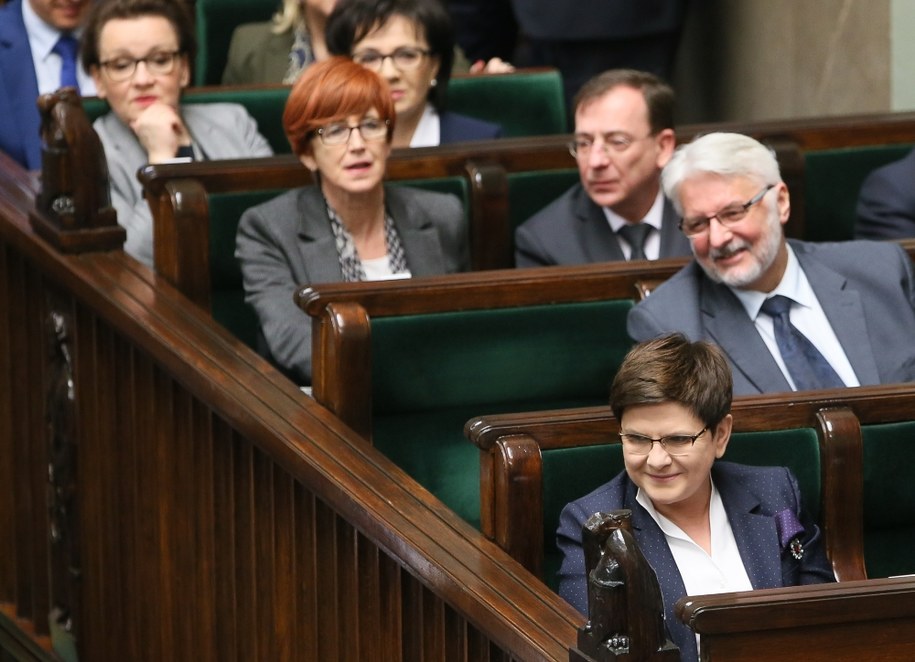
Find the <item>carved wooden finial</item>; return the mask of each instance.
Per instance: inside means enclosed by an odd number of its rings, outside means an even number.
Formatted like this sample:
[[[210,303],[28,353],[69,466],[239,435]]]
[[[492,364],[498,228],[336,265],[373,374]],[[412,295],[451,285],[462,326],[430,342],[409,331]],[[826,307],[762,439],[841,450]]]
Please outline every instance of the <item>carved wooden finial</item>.
[[[36,201],[36,210],[29,216],[33,229],[62,252],[83,252],[114,249],[122,246],[126,236],[125,230],[117,224],[116,212],[110,202],[108,170],[103,148],[82,107],[80,97],[74,88],[63,88],[52,93],[41,95],[37,101],[41,117],[42,156],[41,189]]]
[[[628,509],[607,513],[596,513],[585,524],[582,531],[588,587],[589,622],[579,630],[578,649],[570,652],[570,659],[578,662],[641,661],[680,660],[678,649],[667,637],[664,625],[664,606],[659,584],[654,571],[637,546],[631,532],[631,513]]]

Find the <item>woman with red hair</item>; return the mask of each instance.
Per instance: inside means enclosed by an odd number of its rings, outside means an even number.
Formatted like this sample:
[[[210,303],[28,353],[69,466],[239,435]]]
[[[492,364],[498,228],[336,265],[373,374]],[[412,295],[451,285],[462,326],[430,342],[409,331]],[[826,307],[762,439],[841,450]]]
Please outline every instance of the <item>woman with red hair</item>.
[[[294,152],[315,177],[316,185],[293,190],[244,212],[238,229],[236,253],[242,268],[246,299],[258,315],[263,343],[260,349],[297,383],[308,386],[311,379],[311,326],[293,302],[293,292],[301,285],[320,282],[375,280],[453,273],[466,269],[469,262],[467,227],[460,201],[455,196],[402,187],[384,187],[383,179],[395,123],[394,105],[386,83],[376,74],[344,57],[334,57],[308,67],[292,88],[283,116],[284,129]]]

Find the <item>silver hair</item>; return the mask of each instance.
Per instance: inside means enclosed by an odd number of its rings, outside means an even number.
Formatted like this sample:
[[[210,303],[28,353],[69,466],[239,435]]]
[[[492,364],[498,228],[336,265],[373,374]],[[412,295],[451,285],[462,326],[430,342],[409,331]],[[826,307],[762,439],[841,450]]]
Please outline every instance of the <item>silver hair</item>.
[[[728,177],[745,177],[756,180],[761,185],[775,184],[781,181],[779,167],[773,150],[747,135],[733,133],[715,132],[699,136],[689,143],[679,146],[661,174],[661,181],[664,192],[679,214],[684,213],[679,198],[679,188],[686,179],[701,173],[708,173]]]

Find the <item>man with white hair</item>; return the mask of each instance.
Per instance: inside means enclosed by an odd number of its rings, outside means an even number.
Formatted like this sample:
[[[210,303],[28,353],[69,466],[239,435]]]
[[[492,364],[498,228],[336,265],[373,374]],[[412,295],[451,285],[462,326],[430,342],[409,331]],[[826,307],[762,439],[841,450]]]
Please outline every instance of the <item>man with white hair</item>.
[[[725,352],[733,370],[735,395],[915,381],[915,286],[911,261],[899,244],[862,241],[819,244],[785,239],[782,228],[790,213],[790,198],[773,153],[757,141],[741,134],[711,133],[678,148],[662,174],[663,190],[682,217],[681,230],[689,238],[694,260],[632,310],[628,319],[628,332],[636,341],[679,330],[691,339],[715,341]]]

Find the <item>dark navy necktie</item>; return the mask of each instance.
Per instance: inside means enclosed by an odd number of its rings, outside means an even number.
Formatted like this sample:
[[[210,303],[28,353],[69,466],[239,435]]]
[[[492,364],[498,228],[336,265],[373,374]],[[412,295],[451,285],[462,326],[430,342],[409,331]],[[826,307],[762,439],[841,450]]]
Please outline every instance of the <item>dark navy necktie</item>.
[[[62,33],[60,37],[52,49],[61,59],[61,70],[60,87],[75,87],[79,92],[79,87],[76,67],[77,63],[78,41],[71,33]]]
[[[840,387],[845,385],[832,367],[806,336],[805,336],[790,323],[789,314],[792,300],[784,296],[778,295],[765,300],[760,310],[772,318],[775,338],[779,351],[797,390],[811,390]]]
[[[627,242],[631,248],[629,260],[642,260],[647,259],[644,250],[644,243],[651,229],[651,225],[644,223],[628,224],[621,227],[618,232]]]

